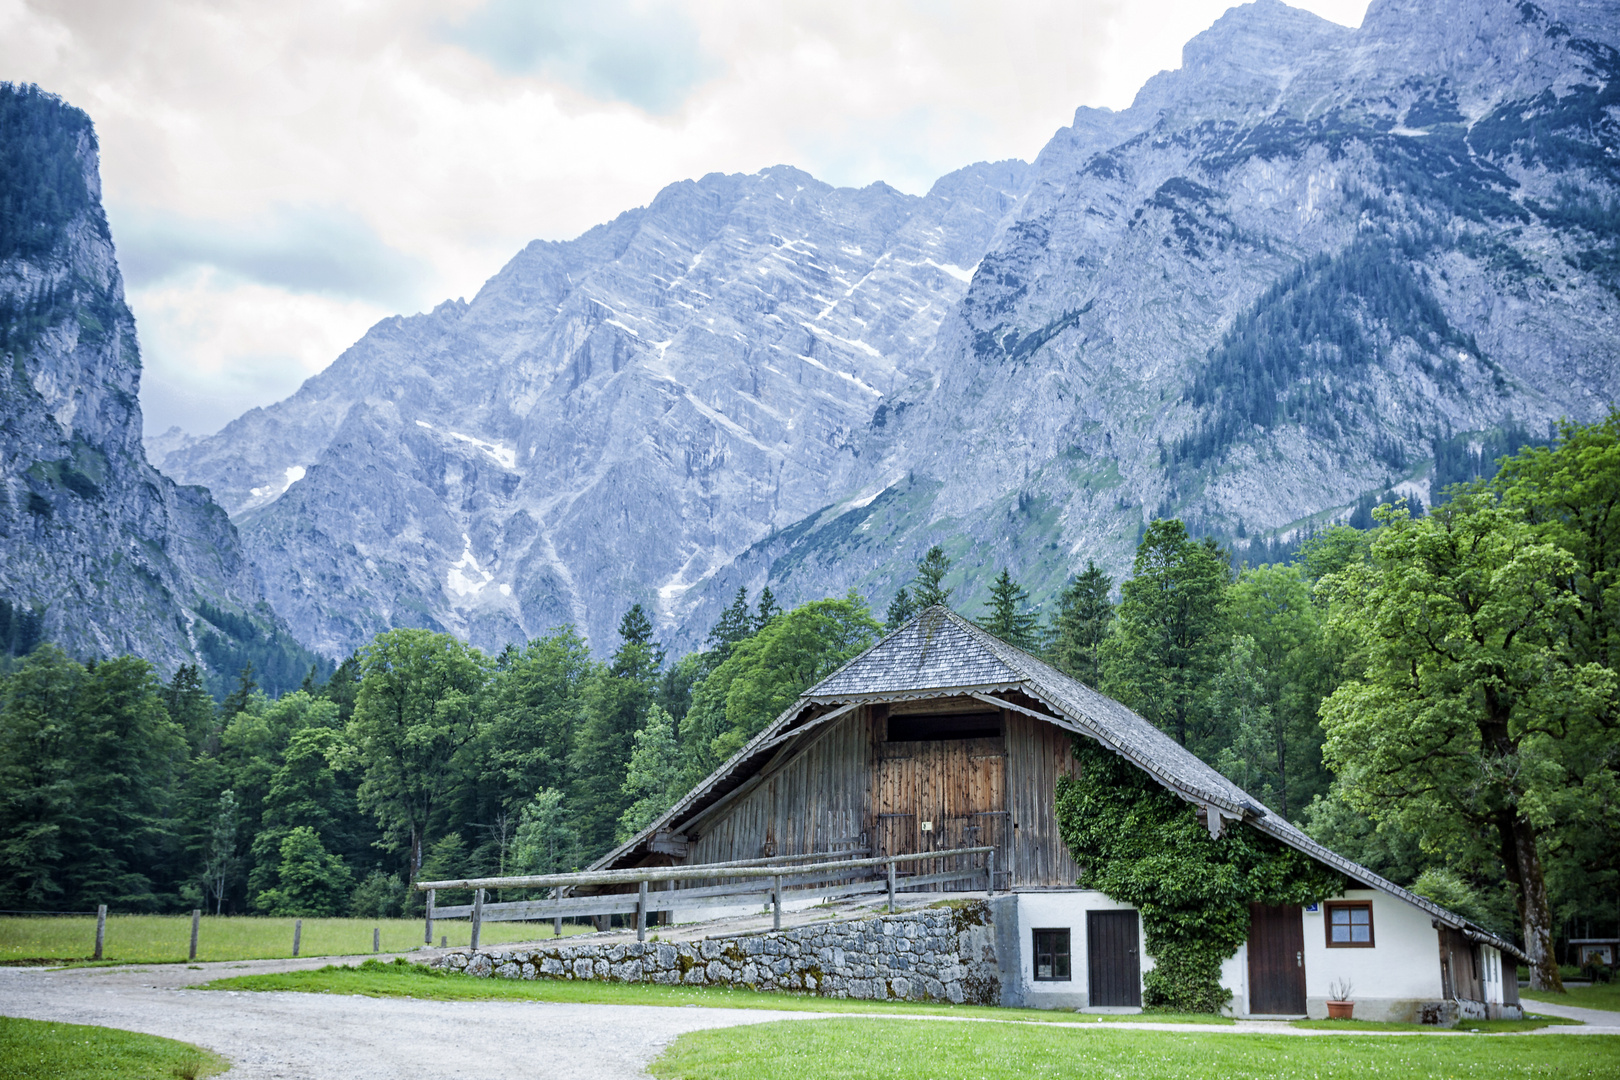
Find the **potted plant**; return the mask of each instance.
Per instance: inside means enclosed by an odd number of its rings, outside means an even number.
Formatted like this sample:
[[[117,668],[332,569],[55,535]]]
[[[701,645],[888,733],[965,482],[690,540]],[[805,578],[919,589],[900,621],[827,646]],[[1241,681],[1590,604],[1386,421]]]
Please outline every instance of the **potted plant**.
[[[1354,985],[1346,978],[1330,983],[1327,1005],[1328,1019],[1347,1020],[1352,1018],[1354,1003],[1350,998]]]

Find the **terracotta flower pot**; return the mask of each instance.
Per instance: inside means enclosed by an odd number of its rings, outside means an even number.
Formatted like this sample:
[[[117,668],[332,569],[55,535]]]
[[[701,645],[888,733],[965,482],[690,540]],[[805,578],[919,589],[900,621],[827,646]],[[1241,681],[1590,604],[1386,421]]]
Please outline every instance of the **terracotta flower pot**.
[[[1328,1018],[1341,1020],[1353,1018],[1354,1001],[1329,1001],[1326,1003],[1328,1014]]]

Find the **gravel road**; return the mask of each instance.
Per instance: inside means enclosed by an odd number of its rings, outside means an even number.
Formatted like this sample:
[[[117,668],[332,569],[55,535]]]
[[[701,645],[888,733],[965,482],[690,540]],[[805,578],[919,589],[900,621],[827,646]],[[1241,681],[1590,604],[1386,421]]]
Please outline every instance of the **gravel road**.
[[[0,968],[0,1014],[106,1026],[180,1039],[217,1051],[234,1063],[229,1080],[405,1080],[577,1078],[587,1080],[646,1077],[645,1067],[676,1037],[688,1031],[811,1016],[802,1012],[514,1002],[448,1002],[291,993],[236,993],[186,988],[218,977],[323,966],[342,958],[208,964],[191,971],[179,965],[63,970]]]

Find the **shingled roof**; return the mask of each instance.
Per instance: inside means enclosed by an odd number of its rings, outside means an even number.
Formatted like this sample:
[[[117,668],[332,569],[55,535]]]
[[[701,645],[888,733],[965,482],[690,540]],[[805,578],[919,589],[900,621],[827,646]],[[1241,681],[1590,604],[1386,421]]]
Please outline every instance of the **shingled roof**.
[[[863,703],[973,694],[1102,743],[1184,798],[1203,807],[1218,829],[1224,820],[1239,820],[1368,886],[1398,898],[1429,913],[1436,921],[1525,961],[1519,948],[1431,901],[1405,889],[1321,845],[1276,814],[1131,709],[986,632],[944,607],[927,609],[808,690],[771,724],[648,828],[594,864],[592,869],[631,865],[657,833],[677,830],[777,758],[788,756],[809,731]],[[999,695],[1015,691],[1045,707],[1034,710]]]

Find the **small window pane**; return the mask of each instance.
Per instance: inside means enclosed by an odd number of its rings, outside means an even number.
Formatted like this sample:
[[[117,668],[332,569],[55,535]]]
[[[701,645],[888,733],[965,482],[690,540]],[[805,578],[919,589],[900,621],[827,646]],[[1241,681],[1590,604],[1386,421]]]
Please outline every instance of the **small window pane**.
[[[1070,968],[1070,933],[1068,929],[1055,930],[1037,930],[1033,932],[1034,968],[1036,981],[1067,981],[1071,979]]]
[[[1328,919],[1328,945],[1357,946],[1369,947],[1374,944],[1370,905],[1363,903],[1330,904],[1327,911]]]

